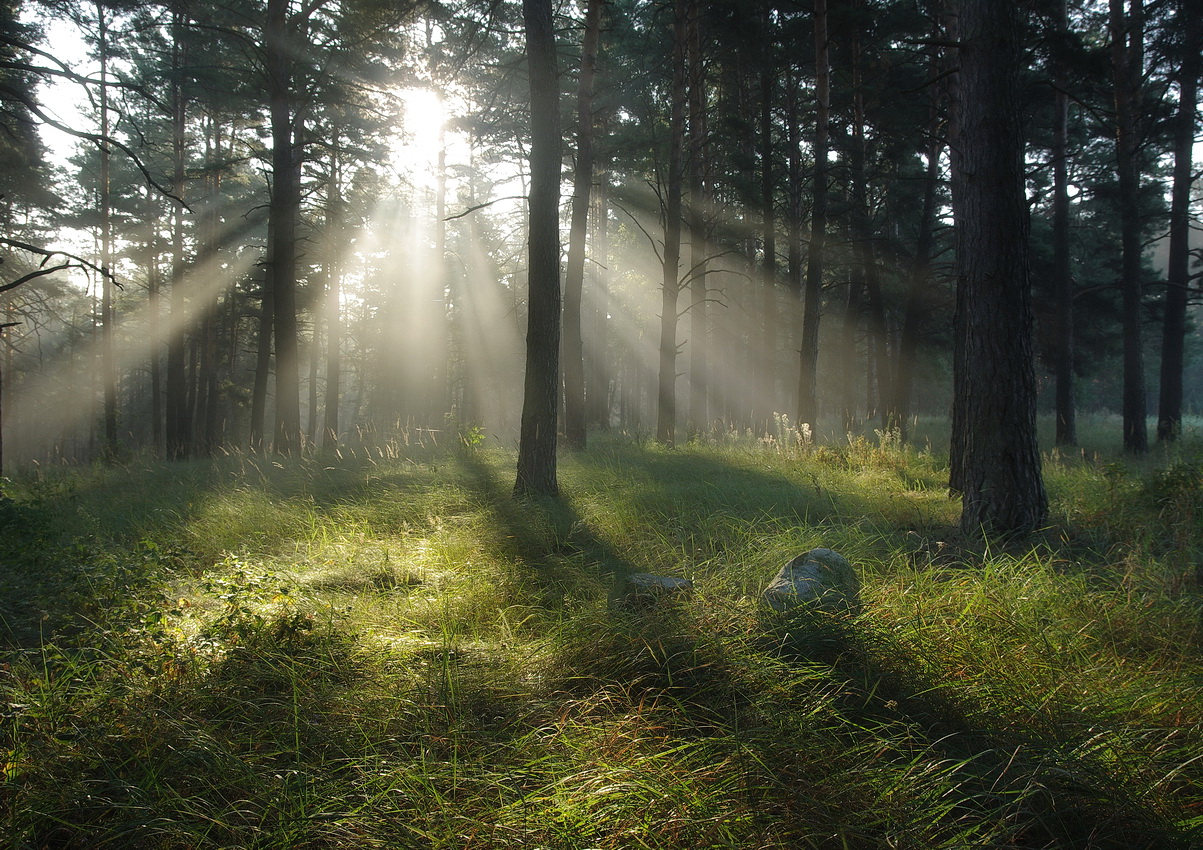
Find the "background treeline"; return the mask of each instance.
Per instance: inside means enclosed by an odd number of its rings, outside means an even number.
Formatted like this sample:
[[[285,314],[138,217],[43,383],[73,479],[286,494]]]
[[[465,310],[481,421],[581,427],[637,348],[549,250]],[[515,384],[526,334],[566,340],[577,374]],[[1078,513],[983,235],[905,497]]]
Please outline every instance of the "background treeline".
[[[0,10],[0,235],[2,251],[4,441],[9,461],[89,460],[144,449],[172,458],[210,454],[224,447],[385,446],[390,440],[515,439],[522,397],[529,92],[520,3],[394,1],[69,3],[6,0]],[[591,427],[676,439],[749,433],[796,439],[798,422],[833,429],[908,427],[916,414],[946,415],[951,404],[955,289],[949,147],[956,121],[957,4],[940,0],[815,0],[801,3],[591,0],[555,8],[565,150],[562,229],[565,252],[562,422],[575,445]],[[1191,250],[1201,18],[1188,0],[1023,3],[1023,108],[1040,403],[1058,416],[1057,441],[1072,445],[1076,408],[1124,410],[1126,447],[1143,450],[1146,415],[1158,415],[1157,437],[1172,440],[1201,396],[1190,311],[1199,291]],[[43,129],[77,138],[69,160],[48,154]],[[83,55],[63,46],[68,33],[82,36]],[[57,106],[72,91],[78,114]]]

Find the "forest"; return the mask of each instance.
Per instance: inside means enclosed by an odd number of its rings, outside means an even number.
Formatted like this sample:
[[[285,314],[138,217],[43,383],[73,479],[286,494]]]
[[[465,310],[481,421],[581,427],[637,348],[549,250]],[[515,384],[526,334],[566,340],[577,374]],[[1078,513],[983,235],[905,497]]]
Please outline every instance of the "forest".
[[[4,449],[9,465],[90,462],[145,451],[166,458],[205,457],[228,447],[290,451],[479,437],[513,447],[519,432],[528,313],[527,194],[532,182],[530,85],[520,4],[330,3],[298,6],[10,3],[4,15]],[[557,182],[557,267],[563,263],[560,425],[568,445],[583,446],[588,428],[652,435],[661,442],[772,433],[783,418],[819,438],[874,427],[906,433],[918,415],[947,416],[952,408],[957,294],[955,178],[957,106],[956,14],[949,3],[911,1],[789,5],[614,3],[557,7],[552,62],[562,177]],[[1191,264],[1199,33],[1182,3],[1045,3],[1013,16],[1016,74],[1004,111],[1020,122],[1023,194],[1030,217],[1029,310],[1038,408],[1057,416],[1057,445],[1075,444],[1075,412],[1123,411],[1125,448],[1147,449],[1146,416],[1157,416],[1156,439],[1173,440],[1199,397],[1191,308],[1199,286]],[[974,138],[1009,133],[988,119]]]
[[[1193,848],[1203,843],[1203,353],[1198,135],[1203,21],[1196,0],[521,0],[0,0],[0,578],[0,836],[9,848],[574,848]],[[863,606],[775,610],[763,593],[781,564],[817,548],[846,557]],[[649,576],[675,592],[632,598],[634,578]]]

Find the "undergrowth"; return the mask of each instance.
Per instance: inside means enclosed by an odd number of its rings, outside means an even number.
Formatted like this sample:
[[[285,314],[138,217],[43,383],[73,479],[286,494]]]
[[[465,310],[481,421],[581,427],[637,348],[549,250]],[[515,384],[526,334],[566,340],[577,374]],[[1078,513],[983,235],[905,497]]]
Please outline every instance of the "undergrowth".
[[[1203,844],[1203,602],[1199,587],[1203,464],[1191,446],[1140,465],[1104,457],[1049,455],[1045,467],[1053,507],[1049,528],[1023,542],[995,548],[959,536],[943,458],[882,435],[822,446],[797,438],[783,421],[775,438],[665,449],[612,438],[560,459],[561,500],[515,502],[511,497],[513,455],[466,444],[455,451],[278,461],[251,455],[172,465],[143,462],[7,483],[0,516],[7,551],[0,581],[0,822],[7,847],[315,848],[340,847],[748,848],[1187,847]],[[842,552],[859,571],[865,611],[814,644],[764,614],[756,597],[781,563],[819,545]],[[692,594],[640,612],[612,604],[623,577],[638,571],[691,578]]]

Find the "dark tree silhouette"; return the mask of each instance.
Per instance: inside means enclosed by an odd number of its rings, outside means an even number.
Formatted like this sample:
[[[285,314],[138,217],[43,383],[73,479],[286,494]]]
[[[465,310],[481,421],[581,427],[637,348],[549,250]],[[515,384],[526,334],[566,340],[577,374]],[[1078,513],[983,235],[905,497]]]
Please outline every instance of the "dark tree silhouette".
[[[523,6],[530,91],[531,130],[528,251],[529,303],[524,394],[515,490],[516,495],[554,496],[559,492],[556,471],[556,419],[559,378],[560,304],[559,186],[561,174],[561,144],[555,38],[550,0],[524,0]]]
[[[1029,532],[1044,523],[1048,509],[1036,439],[1035,395],[1028,248],[1028,218],[1024,185],[1024,146],[1019,107],[1020,30],[1017,6],[992,0],[962,0],[959,24],[960,48],[957,138],[952,146],[957,233],[958,290],[956,322],[957,374],[955,379],[953,480],[963,494],[962,529],[968,533],[1008,534]]]

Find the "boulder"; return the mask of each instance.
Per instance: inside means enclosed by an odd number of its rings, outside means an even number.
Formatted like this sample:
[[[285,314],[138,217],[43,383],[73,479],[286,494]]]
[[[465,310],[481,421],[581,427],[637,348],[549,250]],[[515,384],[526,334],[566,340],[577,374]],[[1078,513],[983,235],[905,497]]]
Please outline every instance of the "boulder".
[[[854,614],[860,611],[859,581],[854,569],[844,557],[831,549],[817,548],[799,555],[783,566],[762,593],[762,598],[772,610],[783,613],[803,609],[830,614]]]

